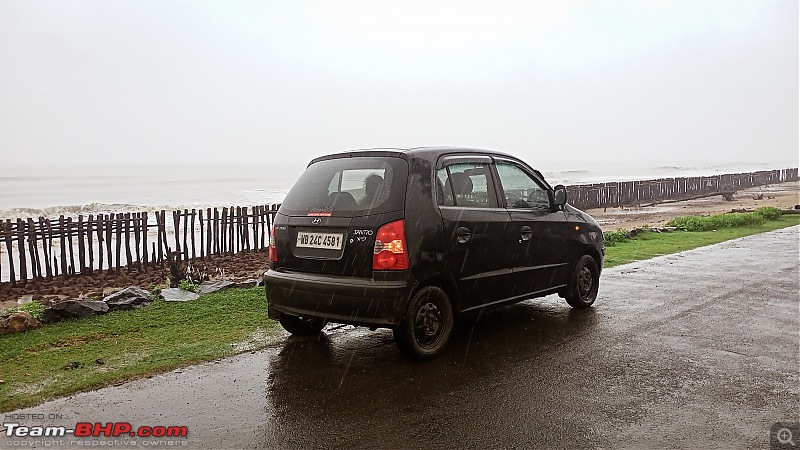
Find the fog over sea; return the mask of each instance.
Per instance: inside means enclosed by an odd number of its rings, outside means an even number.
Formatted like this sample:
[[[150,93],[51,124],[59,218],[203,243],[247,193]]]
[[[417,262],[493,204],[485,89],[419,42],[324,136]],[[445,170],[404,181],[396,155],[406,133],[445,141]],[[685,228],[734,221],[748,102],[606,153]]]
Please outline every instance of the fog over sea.
[[[7,167],[0,170],[0,219],[70,216],[117,212],[134,212],[231,206],[250,206],[280,202],[305,168],[305,163],[281,163],[276,164],[256,163],[248,165],[221,165],[130,166],[77,167],[71,166],[47,166],[36,168]],[[731,163],[688,166],[657,166],[649,167],[615,164],[574,165],[571,169],[555,166],[538,166],[551,185],[562,184],[569,185],[600,182],[638,180],[670,177],[701,176],[796,167],[797,163],[784,163]]]

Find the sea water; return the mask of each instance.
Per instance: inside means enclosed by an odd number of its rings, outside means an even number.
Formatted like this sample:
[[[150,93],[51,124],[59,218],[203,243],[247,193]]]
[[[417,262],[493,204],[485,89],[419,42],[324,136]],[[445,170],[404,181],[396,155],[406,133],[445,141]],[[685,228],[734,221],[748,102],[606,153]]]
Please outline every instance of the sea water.
[[[80,215],[191,209],[238,206],[250,206],[279,203],[305,168],[305,162],[296,163],[220,165],[140,166],[112,166],[78,167],[73,166],[9,167],[0,170],[0,220],[33,217],[57,218],[61,215],[75,217]],[[590,183],[723,174],[787,168],[780,164],[758,163],[727,163],[726,164],[695,166],[655,166],[651,167],[611,164],[566,168],[554,166],[538,167],[551,185],[570,185]]]

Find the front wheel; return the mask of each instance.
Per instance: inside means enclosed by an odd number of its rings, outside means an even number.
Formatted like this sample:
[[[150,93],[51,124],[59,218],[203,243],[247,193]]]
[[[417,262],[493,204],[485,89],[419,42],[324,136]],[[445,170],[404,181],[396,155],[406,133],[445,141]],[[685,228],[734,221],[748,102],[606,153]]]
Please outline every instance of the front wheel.
[[[433,358],[442,352],[451,337],[453,326],[453,311],[448,296],[441,288],[434,286],[428,286],[419,290],[412,298],[406,316],[394,331],[395,341],[400,350],[413,358],[421,360]]]
[[[294,335],[303,335],[305,336],[318,334],[326,324],[325,319],[309,318],[305,318],[283,313],[280,316],[279,321],[284,329]]]
[[[586,308],[591,306],[594,302],[598,293],[599,281],[599,272],[595,259],[588,255],[583,255],[578,261],[576,265],[565,296],[567,303],[574,308]]]

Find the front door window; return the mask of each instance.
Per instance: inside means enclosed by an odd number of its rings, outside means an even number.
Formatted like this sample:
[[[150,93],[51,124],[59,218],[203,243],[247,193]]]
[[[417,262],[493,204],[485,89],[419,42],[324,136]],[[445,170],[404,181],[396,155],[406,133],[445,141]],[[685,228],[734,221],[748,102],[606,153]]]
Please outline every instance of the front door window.
[[[508,208],[539,209],[550,209],[550,203],[547,192],[542,186],[516,165],[501,162],[497,162],[496,166]]]

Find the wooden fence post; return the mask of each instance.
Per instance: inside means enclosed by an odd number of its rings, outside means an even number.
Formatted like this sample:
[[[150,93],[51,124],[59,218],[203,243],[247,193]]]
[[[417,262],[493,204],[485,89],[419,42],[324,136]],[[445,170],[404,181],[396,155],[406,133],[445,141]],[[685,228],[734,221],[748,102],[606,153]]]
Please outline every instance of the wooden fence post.
[[[208,257],[211,255],[212,247],[212,235],[213,229],[212,231],[213,224],[212,220],[211,209],[207,208],[206,212],[207,220],[207,224],[206,247],[205,256]]]
[[[116,249],[115,254],[116,258],[115,271],[116,275],[120,273],[121,265],[122,230],[123,226],[122,225],[123,217],[124,217],[122,213],[117,213],[114,220],[113,224],[115,227],[115,240],[116,238],[115,247]]]
[[[166,211],[162,211],[162,227],[161,231],[163,235],[162,239],[164,247],[164,256],[166,259],[167,253],[171,253],[171,249],[168,245],[168,239],[166,229]],[[161,263],[163,264],[164,259]]]
[[[102,273],[104,269],[104,253],[103,249],[104,239],[104,214],[98,214],[96,218],[96,231],[98,242],[98,273]]]
[[[236,252],[241,251],[243,247],[242,224],[242,208],[238,206],[236,208],[236,231],[235,235],[236,245]]]
[[[191,257],[193,260],[196,259],[195,246],[195,218],[196,210],[192,208],[191,213],[191,240],[190,238],[191,244]]]
[[[173,213],[173,225],[175,237],[175,246],[176,246],[174,254],[176,255],[176,263],[181,261],[180,235],[180,218],[179,211],[175,210]]]
[[[20,269],[21,281],[25,284],[28,278],[27,267],[27,262],[25,254],[24,235],[24,227],[22,219],[17,218],[17,227],[16,231],[17,239],[17,245],[18,253],[20,261]]]
[[[79,268],[76,272],[81,274],[85,273],[85,269],[86,263],[85,259],[86,257],[86,252],[84,242],[84,229],[83,216],[79,215],[77,220],[78,240],[79,264]]]
[[[147,270],[148,260],[148,248],[147,241],[149,226],[148,216],[147,212],[142,212],[140,220],[141,220],[142,234],[142,243],[143,261],[144,269]]]
[[[12,227],[11,220],[7,219],[5,223],[4,230],[4,236],[7,249],[8,264],[9,266],[10,281],[12,286],[16,286],[16,277],[15,266],[13,258],[13,244]]]
[[[203,210],[199,208],[198,213],[198,218],[200,229],[200,259],[204,259],[205,241],[204,223]]]
[[[33,278],[40,279],[42,278],[42,271],[40,257],[37,243],[38,239],[35,224],[32,218],[27,218],[28,238],[28,244],[31,257],[32,274]]]
[[[184,256],[183,260],[189,260],[189,250],[187,242],[188,226],[189,221],[188,210],[184,208],[183,215],[184,224],[183,235],[183,252]],[[180,211],[179,214],[180,216]]]
[[[70,276],[76,273],[75,267],[76,268],[74,252],[74,248],[72,236],[73,222],[72,217],[67,217],[66,223],[67,227],[67,236],[69,248]]]
[[[68,274],[67,257],[66,234],[67,236],[66,224],[64,216],[60,214],[59,220],[59,224],[58,229],[60,240],[60,253],[59,257],[61,268],[61,274],[64,275]]]
[[[112,213],[106,216],[105,229],[106,246],[107,254],[107,259],[108,273],[113,273],[114,269],[113,257],[112,244],[113,231],[114,223],[114,214]]]
[[[51,263],[51,259],[49,254],[48,241],[50,234],[47,230],[46,221],[43,217],[39,217],[39,225],[42,235],[42,248],[44,263],[46,274],[47,279],[50,280],[52,279],[53,275]]]
[[[268,223],[266,211],[267,211],[267,205],[259,206],[259,212],[260,220],[262,224],[261,229],[261,247],[262,249],[266,247],[266,241],[265,237],[268,237],[269,233],[270,233],[271,229]]]
[[[132,254],[130,246],[130,234],[131,214],[126,212],[123,216],[124,224],[124,241],[126,253],[126,263],[127,271],[130,272],[133,267]]]
[[[156,211],[157,238],[158,247],[157,250],[158,251],[157,262],[159,265],[163,264],[163,249],[164,243],[162,237],[162,231],[164,228],[164,219],[165,211]]]
[[[219,210],[216,208],[214,208],[214,220],[213,224],[214,242],[214,254],[220,254],[220,240],[219,236],[220,226],[220,221]]]
[[[235,230],[236,218],[234,212],[234,208],[231,206],[230,211],[229,219],[230,217],[230,223],[228,228],[229,230],[229,243],[230,241],[229,250],[229,254],[234,254],[236,249],[235,248]]]
[[[95,221],[93,215],[89,215],[88,220],[87,237],[88,263],[88,272],[89,274],[93,273],[94,269],[94,259],[93,236],[93,229]]]
[[[137,271],[140,272],[142,271],[142,262],[140,249],[141,241],[141,226],[140,228],[141,214],[139,213],[134,213],[132,216],[133,233],[134,237],[135,256],[135,260]],[[146,253],[146,247],[145,249],[145,255]],[[130,269],[130,263],[129,265],[129,271]]]
[[[221,246],[220,253],[226,253],[227,249],[227,233],[228,211],[227,207],[223,207],[222,211],[222,215],[220,225],[220,236]]]
[[[243,244],[244,250],[250,251],[250,240],[249,238],[250,234],[249,227],[248,212],[249,208],[245,206],[246,207],[242,207],[242,224]]]

